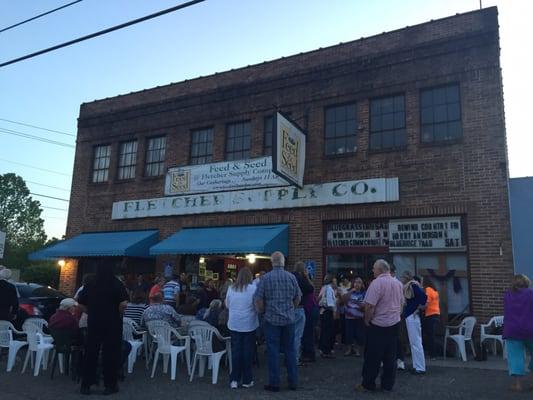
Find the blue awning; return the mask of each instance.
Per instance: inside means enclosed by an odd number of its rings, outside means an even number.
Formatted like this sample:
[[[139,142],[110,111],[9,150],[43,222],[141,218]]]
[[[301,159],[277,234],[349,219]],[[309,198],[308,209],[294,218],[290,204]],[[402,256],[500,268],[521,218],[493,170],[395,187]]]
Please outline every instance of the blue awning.
[[[30,254],[28,259],[35,260],[52,259],[66,257],[84,257],[117,256],[142,257],[148,258],[153,256],[149,255],[149,250],[158,240],[158,230],[144,230],[142,231],[121,231],[90,233],[84,233],[67,240],[62,241],[58,243]]]
[[[269,255],[275,251],[280,251],[286,255],[288,251],[288,225],[284,224],[277,225],[258,225],[200,228],[184,228],[151,248],[149,253],[153,255],[170,254],[231,254],[248,253]]]

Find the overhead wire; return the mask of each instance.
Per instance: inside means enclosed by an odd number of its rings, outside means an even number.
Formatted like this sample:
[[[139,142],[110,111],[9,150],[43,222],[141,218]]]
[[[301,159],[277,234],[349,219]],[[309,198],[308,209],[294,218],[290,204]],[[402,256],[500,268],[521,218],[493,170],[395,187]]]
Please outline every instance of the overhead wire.
[[[0,67],[2,67],[22,61],[31,58],[65,47],[96,37],[145,21],[161,16],[165,14],[179,10],[205,1],[207,0],[193,0],[155,13],[117,25],[97,32],[74,39],[33,53],[23,56],[1,63],[0,62]]]
[[[46,172],[53,173],[64,176],[71,177],[72,175],[57,171],[47,169],[23,163],[17,162],[2,158],[0,158],[0,161],[2,161],[16,165],[18,165],[34,169],[39,170]]]
[[[16,136],[28,139],[39,141],[44,143],[56,145],[64,147],[72,148],[76,148],[75,147],[74,145],[49,139],[38,136],[33,135],[18,131],[16,131],[0,127],[0,133]]]
[[[40,205],[41,208],[56,210],[61,211],[68,211],[68,209],[64,209],[53,207]]]
[[[56,8],[54,9],[40,14],[25,20],[9,26],[4,28],[0,29],[0,33],[7,31],[16,27],[37,19],[55,12],[73,5],[82,1],[84,0],[77,0],[72,2]]]
[[[68,202],[70,201],[67,199],[57,197],[46,195],[30,192],[31,195],[47,198],[61,201]]]
[[[19,125],[33,128],[42,130],[59,134],[68,136],[75,137],[76,135],[52,129],[42,127],[35,125],[13,120],[2,118],[0,118],[0,121],[8,122],[10,123]]]
[[[44,184],[32,181],[26,180],[24,181],[27,183],[28,183],[36,185],[45,187],[50,188],[67,192],[70,192],[70,189],[67,189],[55,186],[49,185]]]

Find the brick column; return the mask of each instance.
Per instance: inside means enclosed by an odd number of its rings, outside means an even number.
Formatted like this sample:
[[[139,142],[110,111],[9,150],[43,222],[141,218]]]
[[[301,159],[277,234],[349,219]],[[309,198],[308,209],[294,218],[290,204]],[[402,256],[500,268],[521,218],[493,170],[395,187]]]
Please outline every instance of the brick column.
[[[73,296],[75,292],[76,288],[76,282],[78,267],[78,261],[75,259],[65,259],[65,265],[61,269],[60,273],[59,286],[59,290],[69,296]]]

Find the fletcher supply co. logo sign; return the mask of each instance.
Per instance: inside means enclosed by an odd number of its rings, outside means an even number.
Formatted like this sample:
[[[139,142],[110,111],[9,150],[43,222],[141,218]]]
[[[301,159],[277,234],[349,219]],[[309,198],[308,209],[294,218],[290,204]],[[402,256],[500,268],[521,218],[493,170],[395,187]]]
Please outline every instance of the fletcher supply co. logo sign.
[[[281,113],[275,113],[274,122],[275,131],[273,137],[273,171],[292,185],[303,188],[303,184],[305,161],[306,136],[303,130],[295,123]]]

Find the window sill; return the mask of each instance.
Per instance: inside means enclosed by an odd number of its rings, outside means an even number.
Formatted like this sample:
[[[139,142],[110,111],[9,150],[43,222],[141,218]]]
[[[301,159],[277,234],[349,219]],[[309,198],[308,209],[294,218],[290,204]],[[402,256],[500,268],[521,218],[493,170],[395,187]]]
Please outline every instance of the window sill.
[[[395,147],[383,149],[368,149],[368,155],[380,154],[387,153],[399,152],[406,151],[408,147],[409,146],[401,146],[399,147]]]
[[[125,184],[135,182],[135,178],[131,178],[127,179],[118,179],[114,181],[113,180],[113,184]]]
[[[330,160],[346,158],[353,157],[357,155],[357,151],[353,151],[355,152],[349,152],[338,154],[325,154],[323,155],[323,159]]]
[[[430,142],[420,142],[420,147],[423,148],[432,147],[445,146],[459,144],[463,144],[464,140],[463,141],[463,137],[460,138],[447,140],[443,140]]]
[[[144,181],[153,181],[161,179],[165,177],[165,176],[163,173],[162,175],[154,176],[143,176],[142,179]]]

